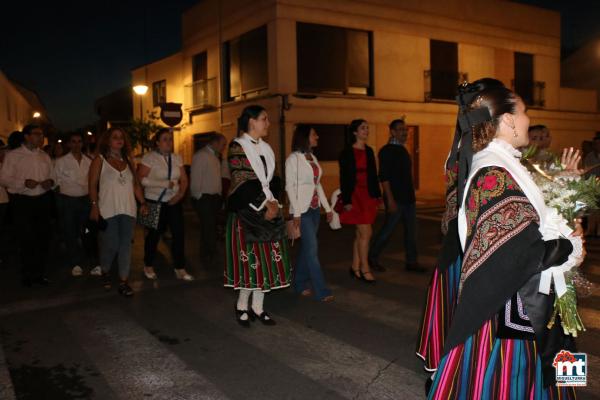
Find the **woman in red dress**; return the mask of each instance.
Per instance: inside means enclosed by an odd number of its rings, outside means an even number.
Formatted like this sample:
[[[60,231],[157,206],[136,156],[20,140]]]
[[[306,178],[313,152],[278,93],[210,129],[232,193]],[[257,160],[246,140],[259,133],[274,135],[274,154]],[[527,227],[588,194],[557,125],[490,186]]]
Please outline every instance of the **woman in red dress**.
[[[351,121],[345,148],[339,157],[341,198],[345,208],[339,217],[342,224],[356,225],[356,234],[353,247],[353,260],[350,272],[351,276],[369,283],[375,282],[375,278],[371,272],[368,260],[368,252],[369,244],[372,234],[372,225],[375,219],[381,195],[377,174],[374,152],[366,143],[369,133],[369,127],[366,121],[362,119]]]

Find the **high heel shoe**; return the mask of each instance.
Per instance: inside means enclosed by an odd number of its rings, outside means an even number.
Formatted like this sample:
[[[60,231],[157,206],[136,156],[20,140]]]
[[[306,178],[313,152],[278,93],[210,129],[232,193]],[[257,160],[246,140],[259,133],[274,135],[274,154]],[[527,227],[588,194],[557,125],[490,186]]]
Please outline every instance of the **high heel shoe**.
[[[367,283],[372,284],[376,282],[376,279],[375,281],[374,276],[371,271],[367,271],[367,272],[360,271],[361,276],[360,278],[363,282]],[[373,279],[366,279],[365,275],[367,274],[371,275],[372,278],[373,276]]]
[[[358,280],[362,279],[362,275],[360,271],[361,270],[355,270],[352,268],[350,268],[349,271],[350,276],[355,279],[359,279]]]

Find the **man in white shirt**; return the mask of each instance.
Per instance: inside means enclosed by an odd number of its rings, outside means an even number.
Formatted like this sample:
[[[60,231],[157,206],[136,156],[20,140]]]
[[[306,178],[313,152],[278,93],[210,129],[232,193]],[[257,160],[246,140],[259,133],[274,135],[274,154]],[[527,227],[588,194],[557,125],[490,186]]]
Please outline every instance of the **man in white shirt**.
[[[224,136],[220,134],[215,134],[207,145],[195,153],[192,160],[190,188],[192,200],[201,224],[201,234],[203,254],[209,264],[213,261],[216,251],[217,234],[216,234],[218,213],[222,206],[222,180],[220,155],[223,151],[227,142]]]
[[[96,236],[89,229],[86,236],[86,226],[90,213],[90,201],[88,195],[88,174],[91,163],[91,159],[86,155],[82,153],[83,137],[82,133],[71,133],[68,142],[70,152],[55,161],[55,174],[59,191],[59,211],[64,233],[70,267],[74,276],[79,276],[83,273],[81,266],[86,256],[90,258],[97,257],[96,244],[95,242]],[[101,272],[98,267],[91,271],[97,275]]]
[[[23,130],[24,144],[7,154],[0,172],[0,184],[6,187],[8,192],[12,195],[15,226],[17,230],[22,264],[23,284],[28,287],[35,283],[47,286],[49,282],[46,276],[46,261],[49,243],[51,214],[53,210],[53,200],[51,190],[55,182],[52,164],[50,157],[40,149],[44,139],[44,133],[39,125],[27,125]]]

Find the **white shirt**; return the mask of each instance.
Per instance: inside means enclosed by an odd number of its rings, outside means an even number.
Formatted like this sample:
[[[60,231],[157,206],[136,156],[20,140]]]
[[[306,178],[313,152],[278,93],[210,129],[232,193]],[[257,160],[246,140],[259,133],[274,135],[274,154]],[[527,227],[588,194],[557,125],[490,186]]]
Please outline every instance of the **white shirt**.
[[[47,192],[39,185],[32,189],[25,187],[25,180],[30,179],[40,182],[50,179],[55,180],[52,162],[48,154],[38,148],[31,150],[24,145],[11,151],[6,154],[2,168],[0,172],[0,185],[5,186],[9,193],[31,196],[37,196]]]
[[[171,153],[171,177],[169,181],[168,176],[168,159],[157,151],[151,151],[143,156],[141,163],[150,169],[149,174],[141,182],[144,187],[144,197],[157,202],[162,192],[166,189],[164,196],[161,198],[161,202],[167,202],[177,194],[179,190],[179,180],[181,176],[181,168],[183,164],[181,156],[176,154]],[[175,183],[173,187],[169,189],[169,182]]]
[[[201,198],[203,194],[221,194],[222,190],[221,173],[222,169],[221,162],[217,156],[215,151],[208,145],[207,145],[194,154],[192,161],[191,168],[190,186],[191,196],[196,199]]]
[[[106,219],[122,214],[136,218],[137,206],[135,201],[134,188],[134,177],[132,172],[128,166],[123,171],[119,171],[101,156],[102,160],[102,164],[99,182],[99,186],[98,205],[101,216]]]
[[[79,197],[88,195],[88,176],[91,160],[85,155],[81,154],[81,162],[78,161],[70,151],[69,153],[55,161],[55,173],[57,181],[56,183],[60,188],[60,193],[72,197]]]
[[[286,190],[290,203],[290,213],[299,218],[309,208],[316,189],[320,204],[324,208],[326,212],[331,212],[331,209],[321,184],[320,181],[322,174],[322,170],[316,157],[312,155],[312,160],[319,169],[317,184],[314,181],[314,172],[313,168],[305,155],[299,152],[293,152],[288,157],[285,164],[286,176]]]

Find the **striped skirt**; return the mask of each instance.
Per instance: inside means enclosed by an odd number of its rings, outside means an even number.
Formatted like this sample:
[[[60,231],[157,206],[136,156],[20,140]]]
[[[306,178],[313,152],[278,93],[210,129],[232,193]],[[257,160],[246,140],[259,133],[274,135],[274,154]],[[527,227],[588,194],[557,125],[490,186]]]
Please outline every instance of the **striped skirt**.
[[[495,337],[496,316],[483,325],[478,332],[473,335],[442,358],[437,371],[428,398],[437,400],[460,399],[510,400],[515,399],[541,400],[564,399],[575,399],[575,392],[572,387],[559,387],[553,386],[543,387],[542,366],[536,347],[535,341],[516,339],[501,339]]]
[[[436,370],[440,361],[445,342],[445,338],[448,331],[457,302],[461,265],[460,256],[453,264],[441,272],[436,268],[431,279],[427,294],[426,303],[421,324],[418,338],[416,354],[424,361],[424,370],[431,372]]]
[[[235,213],[228,214],[226,233],[226,261],[224,273],[224,286],[240,289],[260,290],[264,292],[290,286],[292,275],[286,238],[280,241],[251,243],[246,243],[241,222]]]

